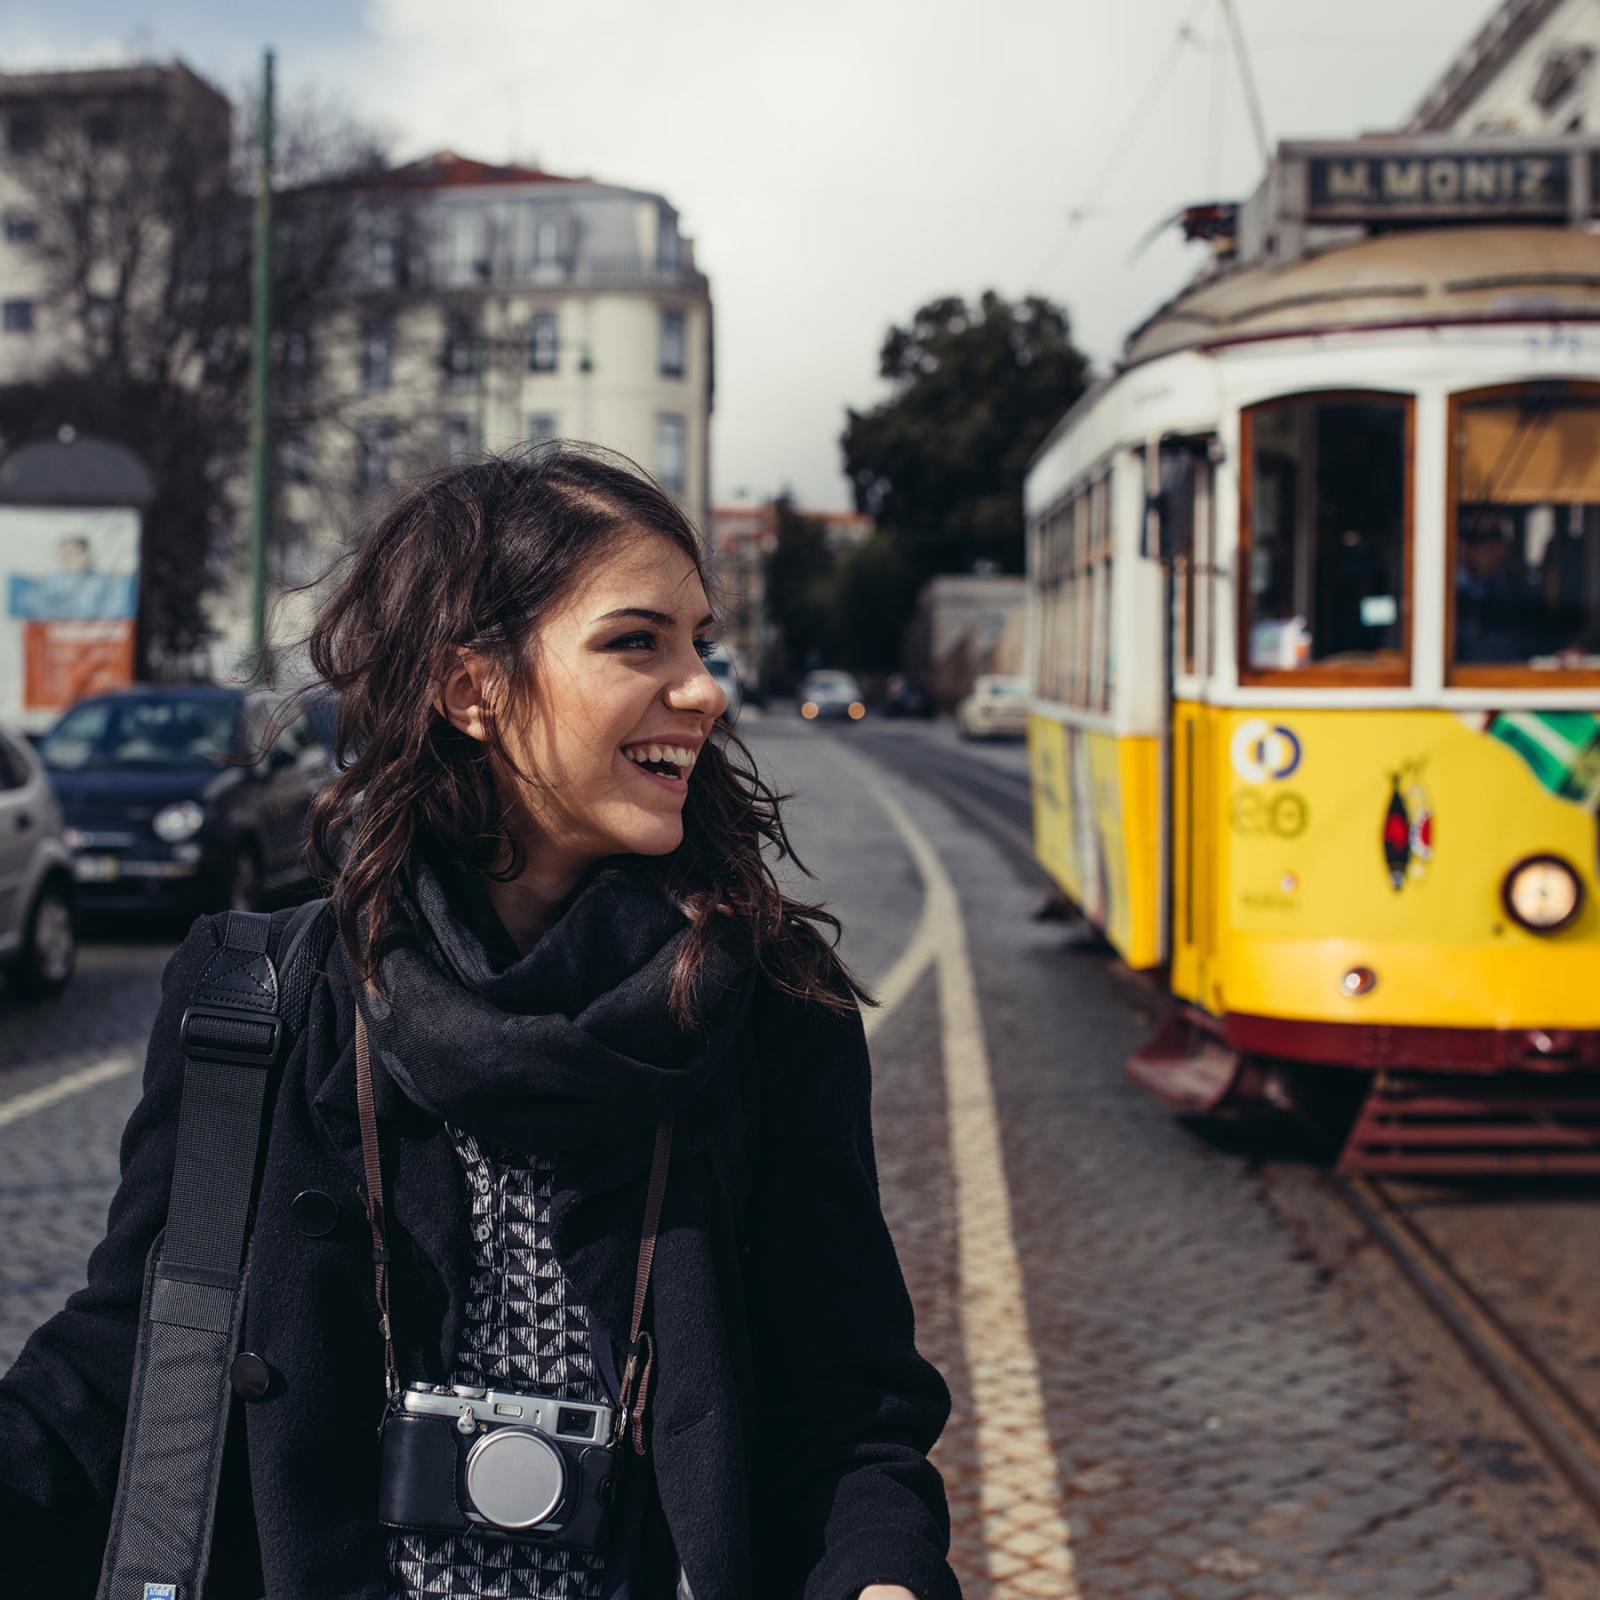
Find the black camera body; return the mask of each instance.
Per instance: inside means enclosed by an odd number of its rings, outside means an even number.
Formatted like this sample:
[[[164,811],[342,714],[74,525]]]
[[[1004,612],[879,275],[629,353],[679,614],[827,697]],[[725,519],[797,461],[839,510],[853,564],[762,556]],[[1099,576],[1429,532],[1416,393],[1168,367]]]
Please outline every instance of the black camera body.
[[[389,1528],[475,1533],[592,1552],[599,1547],[614,1496],[619,1459],[613,1407],[465,1385],[439,1386],[418,1381],[389,1401],[381,1426],[379,1522]]]

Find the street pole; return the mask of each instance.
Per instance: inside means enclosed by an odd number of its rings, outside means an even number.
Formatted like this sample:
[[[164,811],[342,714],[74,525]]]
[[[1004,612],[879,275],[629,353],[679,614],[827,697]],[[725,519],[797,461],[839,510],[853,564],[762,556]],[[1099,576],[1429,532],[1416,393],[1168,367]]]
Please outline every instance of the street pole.
[[[271,444],[269,402],[270,345],[272,325],[274,86],[274,54],[268,49],[264,54],[253,250],[250,438],[251,493],[250,498],[249,549],[252,595],[252,677],[259,682],[266,672],[267,557],[271,507]]]

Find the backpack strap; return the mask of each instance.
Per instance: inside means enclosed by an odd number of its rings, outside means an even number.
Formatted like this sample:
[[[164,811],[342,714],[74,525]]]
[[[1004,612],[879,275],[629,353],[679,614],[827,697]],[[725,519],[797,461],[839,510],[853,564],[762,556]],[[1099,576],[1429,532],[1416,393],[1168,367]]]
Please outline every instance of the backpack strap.
[[[168,1215],[148,1261],[119,1478],[97,1600],[200,1600],[208,1566],[217,1490],[235,1377],[260,1381],[260,1373],[233,1374],[245,1301],[250,1223],[257,1191],[269,1079],[288,1051],[282,1000],[293,1000],[297,1029],[303,1029],[312,965],[323,956],[331,923],[325,899],[297,909],[276,942],[288,955],[276,965],[270,953],[275,919],[267,913],[227,912],[220,943],[197,983],[180,1025],[185,1067]]]

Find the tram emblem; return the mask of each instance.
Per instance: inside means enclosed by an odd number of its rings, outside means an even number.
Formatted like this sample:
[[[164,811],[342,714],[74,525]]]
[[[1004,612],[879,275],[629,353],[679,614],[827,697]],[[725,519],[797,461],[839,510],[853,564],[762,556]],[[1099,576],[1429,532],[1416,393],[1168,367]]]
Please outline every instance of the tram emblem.
[[[1398,893],[1408,881],[1416,881],[1424,876],[1433,854],[1433,816],[1430,797],[1421,777],[1424,761],[1407,762],[1390,775],[1390,794],[1383,820],[1381,837],[1384,862],[1391,886]]]
[[[1286,779],[1296,771],[1301,761],[1301,747],[1298,738],[1289,728],[1257,719],[1250,719],[1238,725],[1231,739],[1230,758],[1235,772],[1244,781],[1254,783]]]

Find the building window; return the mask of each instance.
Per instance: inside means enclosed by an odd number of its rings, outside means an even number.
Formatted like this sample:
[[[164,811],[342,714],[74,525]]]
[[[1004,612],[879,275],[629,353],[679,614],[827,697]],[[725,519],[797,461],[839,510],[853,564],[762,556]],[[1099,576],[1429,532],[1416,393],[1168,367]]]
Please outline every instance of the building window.
[[[367,393],[380,393],[388,391],[392,384],[392,371],[394,332],[393,322],[386,320],[368,322],[363,325],[361,335],[361,379],[363,391]]]
[[[655,475],[663,487],[675,495],[683,495],[686,491],[686,419],[679,413],[659,413],[657,421],[656,459]]]
[[[443,418],[441,426],[441,453],[446,463],[454,463],[469,459],[477,453],[478,431],[475,419],[469,415],[449,414]]]
[[[528,339],[528,371],[536,373],[556,372],[558,364],[558,315],[551,311],[538,311],[530,317]]]
[[[311,583],[317,576],[309,527],[303,521],[281,518],[275,521],[269,546],[269,579],[277,587],[299,587]]]
[[[293,429],[284,432],[279,447],[279,468],[282,481],[287,485],[306,485],[312,481],[313,458],[309,438],[303,430]]]
[[[3,328],[6,333],[31,333],[34,328],[34,318],[35,304],[32,299],[11,299],[3,302],[3,309],[0,309],[0,319],[3,319]]]
[[[551,441],[559,437],[559,419],[554,413],[532,413],[526,419],[525,429],[526,441],[530,446],[537,446]]]
[[[477,329],[475,317],[467,313],[456,313],[447,317],[441,361],[445,386],[454,390],[471,387],[475,379],[477,367]]]
[[[309,332],[304,326],[292,326],[284,329],[280,350],[280,357],[285,388],[291,392],[301,392],[309,385],[312,367],[312,356]]]
[[[1450,529],[1454,578],[1450,619],[1450,682],[1455,683],[1569,681],[1578,672],[1586,683],[1600,678],[1600,386],[1559,383],[1521,385],[1456,397],[1451,404]]]
[[[1244,491],[1241,521],[1242,572],[1247,575],[1239,638],[1242,683],[1270,681],[1279,674],[1361,683],[1404,684],[1409,678],[1409,532],[1411,497],[1411,403],[1406,397],[1365,393],[1307,394],[1252,407],[1241,418]]]
[[[475,285],[488,282],[492,274],[489,238],[489,218],[476,208],[461,207],[447,218],[445,225],[445,263],[444,282],[457,285]]]
[[[358,494],[370,493],[388,483],[393,475],[395,425],[392,418],[376,417],[363,420],[358,426],[356,488]]]
[[[116,144],[120,138],[120,121],[116,112],[111,110],[102,110],[89,114],[86,123],[88,138],[91,145],[98,147],[107,147]]]
[[[38,236],[38,226],[37,219],[24,213],[8,212],[4,218],[4,237],[7,243],[19,244],[35,242]]]
[[[35,113],[24,112],[11,115],[7,127],[7,142],[9,151],[16,155],[30,154],[39,150],[43,144],[43,126],[41,118]]]
[[[686,343],[685,328],[685,314],[680,310],[663,310],[661,314],[659,348],[659,370],[662,377],[680,379],[684,376]]]
[[[547,207],[540,207],[535,212],[532,224],[531,257],[532,274],[537,281],[549,281],[560,276],[563,268],[563,229],[561,216]]]

